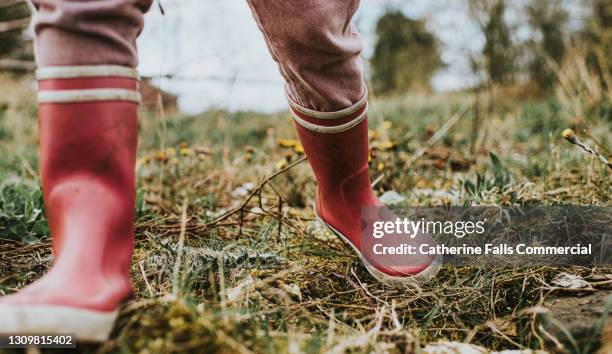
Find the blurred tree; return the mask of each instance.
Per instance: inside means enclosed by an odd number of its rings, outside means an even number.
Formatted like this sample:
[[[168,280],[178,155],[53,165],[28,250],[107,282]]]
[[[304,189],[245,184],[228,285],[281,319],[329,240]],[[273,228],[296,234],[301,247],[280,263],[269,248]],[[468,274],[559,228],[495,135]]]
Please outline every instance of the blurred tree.
[[[372,80],[373,86],[377,93],[382,94],[405,92],[412,90],[431,91],[430,81],[435,72],[444,65],[441,59],[439,42],[433,34],[427,30],[424,21],[409,19],[399,11],[389,11],[378,20],[376,28],[377,40],[373,55],[370,61],[372,68]]]
[[[483,50],[486,60],[486,65],[487,71],[492,82],[498,84],[506,84],[512,81],[514,73],[514,66],[515,54],[510,36],[510,31],[504,19],[504,15],[506,7],[504,0],[498,0],[491,8],[489,15],[489,20],[485,27],[484,31],[486,42]]]
[[[588,61],[591,66],[600,76],[604,83],[610,80],[612,73],[612,0],[586,0],[590,10],[590,14],[586,20],[585,29],[586,38],[589,46],[589,50]]]
[[[478,22],[485,37],[485,44],[482,51],[483,61],[478,64],[475,60],[473,66],[477,69],[484,69],[489,82],[495,84],[508,84],[513,81],[515,72],[515,63],[517,56],[516,49],[512,41],[510,29],[506,22],[504,17],[506,9],[506,4],[504,0],[468,0],[468,4],[472,15]]]
[[[555,80],[555,74],[547,63],[547,60],[551,60],[558,64],[562,62],[565,52],[566,30],[566,25],[569,19],[569,15],[563,4],[563,0],[551,0],[547,1],[533,0],[526,6],[526,12],[529,24],[532,30],[539,35],[539,38],[535,38],[530,41],[528,47],[531,51],[532,60],[529,65],[530,77],[531,82],[535,83],[542,90],[549,90],[552,86]]]

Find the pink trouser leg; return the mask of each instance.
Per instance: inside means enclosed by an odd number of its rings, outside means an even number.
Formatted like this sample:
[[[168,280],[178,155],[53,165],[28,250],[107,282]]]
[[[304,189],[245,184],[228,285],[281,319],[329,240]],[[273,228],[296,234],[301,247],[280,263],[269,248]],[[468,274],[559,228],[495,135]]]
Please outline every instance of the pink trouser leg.
[[[137,66],[136,38],[140,33],[144,24],[143,15],[151,6],[152,0],[31,0],[37,9],[33,19],[35,34],[35,48],[39,67],[74,65],[94,65],[109,64],[133,67]]]
[[[290,99],[304,107],[319,111],[334,111],[353,105],[364,96],[363,70],[360,55],[362,48],[361,38],[351,21],[359,5],[359,0],[311,0],[289,1],[247,0],[263,33],[273,58],[279,64],[280,70],[286,81],[287,92]]]

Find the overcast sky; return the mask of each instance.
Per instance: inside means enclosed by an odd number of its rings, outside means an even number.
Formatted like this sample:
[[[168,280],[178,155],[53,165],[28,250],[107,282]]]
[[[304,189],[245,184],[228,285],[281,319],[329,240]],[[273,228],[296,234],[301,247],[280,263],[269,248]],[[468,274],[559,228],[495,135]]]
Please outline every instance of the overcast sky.
[[[276,65],[269,55],[264,40],[253,19],[249,8],[245,0],[161,0],[166,13],[162,15],[157,5],[145,16],[145,28],[139,40],[141,74],[154,77],[163,74],[176,74],[175,80],[161,79],[157,81],[162,88],[179,95],[180,108],[187,113],[195,113],[211,108],[223,108],[231,110],[250,110],[273,112],[286,109],[283,91],[283,82]],[[466,54],[480,49],[484,41],[475,24],[470,20],[464,1],[450,0],[362,0],[361,7],[354,20],[364,39],[365,49],[363,54],[366,58],[371,55],[375,41],[374,29],[377,20],[389,6],[399,7],[409,17],[426,19],[428,28],[436,34],[443,44],[442,58],[449,66],[434,77],[432,84],[437,91],[450,90],[471,85],[475,80],[470,71]],[[514,32],[518,39],[529,33],[519,28]],[[513,21],[511,12],[508,20]]]

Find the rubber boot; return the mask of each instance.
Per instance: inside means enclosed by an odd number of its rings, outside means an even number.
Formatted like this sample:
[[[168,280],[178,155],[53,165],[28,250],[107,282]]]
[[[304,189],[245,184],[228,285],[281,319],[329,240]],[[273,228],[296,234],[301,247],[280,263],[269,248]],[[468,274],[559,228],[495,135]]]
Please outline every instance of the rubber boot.
[[[362,240],[373,240],[361,232],[371,228],[374,221],[394,221],[397,217],[379,201],[371,187],[368,165],[369,149],[368,140],[367,105],[367,94],[362,99],[354,105],[340,111],[332,112],[319,112],[304,108],[289,99],[291,111],[299,137],[314,173],[318,184],[315,208],[316,217],[335,234],[352,247],[372,275],[379,281],[392,284],[402,284],[428,280],[436,274],[441,260],[433,256],[418,255],[404,258],[399,262],[388,262],[382,257],[375,257]],[[436,243],[427,235],[420,234],[409,242],[415,246],[425,243],[432,245]],[[377,211],[375,220],[364,220],[361,209]]]
[[[132,289],[129,275],[133,244],[135,209],[135,164],[137,141],[138,80],[135,69],[117,66],[66,66],[41,68],[37,72],[39,88],[40,168],[44,198],[53,244],[54,264],[51,270],[39,280],[14,294],[0,298],[0,333],[75,333],[79,340],[100,341],[107,339],[117,316],[120,303],[130,295]]]

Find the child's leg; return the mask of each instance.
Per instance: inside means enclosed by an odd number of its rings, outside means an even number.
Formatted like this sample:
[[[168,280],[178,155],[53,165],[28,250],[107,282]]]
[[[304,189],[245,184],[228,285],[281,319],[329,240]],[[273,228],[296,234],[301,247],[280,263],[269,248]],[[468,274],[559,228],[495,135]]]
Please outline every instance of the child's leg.
[[[304,107],[318,111],[336,111],[355,104],[363,97],[365,90],[363,79],[363,65],[360,55],[362,48],[362,42],[359,34],[351,21],[359,5],[359,0],[342,0],[338,1],[314,0],[271,2],[264,0],[248,0],[258,24],[264,35],[271,53],[286,81],[287,93],[292,100]]]
[[[344,0],[340,1],[316,0],[273,2],[262,0],[248,0],[274,59],[278,62],[282,74],[286,80],[286,90],[298,133],[318,183],[316,214],[340,236],[345,238],[355,248],[362,257],[367,258],[361,242],[361,208],[381,206],[371,187],[368,168],[368,155],[367,100],[360,54],[362,46],[360,37],[351,21],[358,7],[359,0]],[[436,268],[431,257],[412,257],[403,264],[396,266],[386,266],[374,259],[365,259],[367,267],[379,280],[401,282],[410,275],[430,276]],[[416,244],[434,242],[424,234],[411,241]]]
[[[40,168],[45,204],[50,226],[54,252],[54,267],[38,281],[12,295],[0,298],[0,333],[76,333],[81,339],[104,340],[112,328],[118,306],[131,292],[129,273],[133,244],[135,183],[134,170],[137,140],[137,109],[139,98],[137,84],[135,40],[143,25],[143,15],[151,1],[109,0],[85,1],[33,0],[38,10],[34,20],[39,87]]]
[[[149,8],[153,0],[32,0],[37,10],[33,17],[36,59],[39,67],[82,65],[117,65],[136,68],[137,62],[136,40],[144,25],[143,15]]]

